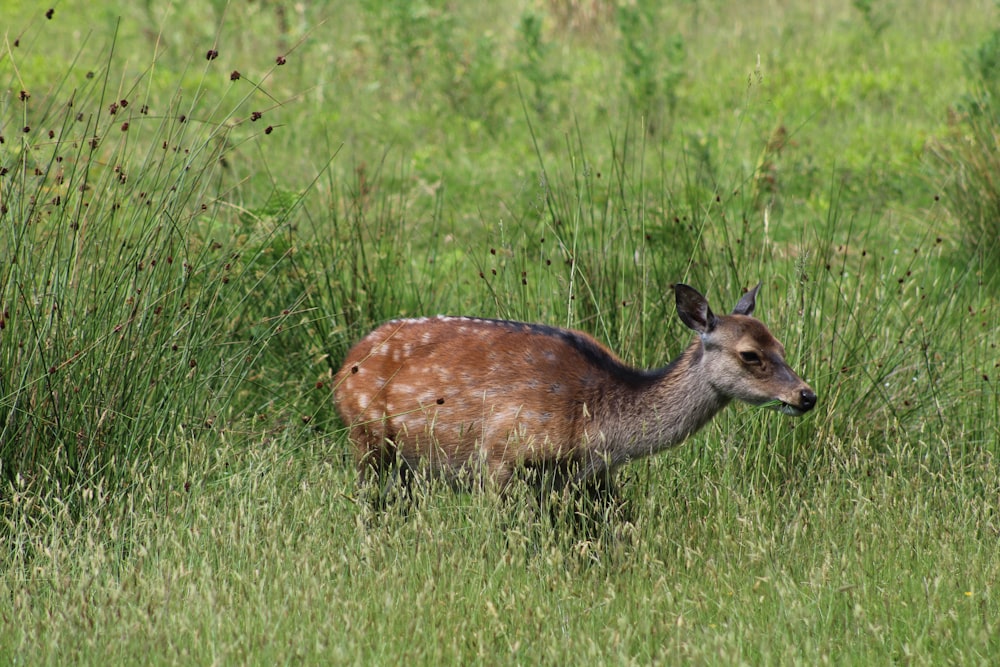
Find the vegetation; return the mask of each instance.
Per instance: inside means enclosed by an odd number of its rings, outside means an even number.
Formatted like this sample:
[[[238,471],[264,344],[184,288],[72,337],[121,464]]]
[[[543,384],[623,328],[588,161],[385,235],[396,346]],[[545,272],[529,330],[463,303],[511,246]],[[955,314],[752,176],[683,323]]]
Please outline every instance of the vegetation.
[[[144,3],[125,9],[103,2],[63,2],[48,10],[16,0],[5,5],[0,100],[0,660],[6,664],[256,663],[844,663],[989,664],[1000,651],[1000,492],[997,322],[997,10],[985,1],[889,3],[577,2],[454,3],[371,0],[359,3]],[[333,412],[331,378],[347,348],[375,324],[391,317],[446,312],[539,321],[588,330],[637,366],[663,365],[687,344],[668,286],[683,279],[724,305],[761,279],[758,314],[785,344],[790,363],[818,391],[820,405],[801,421],[736,405],[689,442],[667,454],[628,466],[619,485],[627,512],[609,511],[594,529],[576,530],[572,503],[551,519],[520,486],[508,498],[427,488],[417,505],[376,513],[357,500],[344,430]]]

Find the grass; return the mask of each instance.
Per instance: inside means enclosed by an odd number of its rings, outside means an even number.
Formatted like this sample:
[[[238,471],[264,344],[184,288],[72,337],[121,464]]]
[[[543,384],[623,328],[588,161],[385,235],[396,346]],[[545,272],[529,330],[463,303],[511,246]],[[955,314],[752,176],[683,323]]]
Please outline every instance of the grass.
[[[25,2],[7,7],[0,104],[0,535],[0,658],[7,664],[255,663],[839,663],[989,664],[997,653],[1000,510],[995,273],[966,216],[995,156],[979,153],[951,112],[972,88],[964,61],[997,21],[992,4],[925,1],[905,12],[877,4],[638,3],[621,16],[600,3],[575,13],[559,2],[477,7],[385,0],[355,6],[193,3],[116,9],[102,3],[62,3],[50,15]],[[357,501],[346,436],[333,411],[330,380],[347,348],[376,323],[392,317],[444,312],[531,320],[586,329],[639,366],[661,365],[687,345],[667,287],[681,279],[700,288],[721,311],[761,279],[758,313],[787,347],[789,361],[821,396],[817,410],[799,421],[737,405],[672,453],[627,466],[620,487],[630,510],[583,534],[542,516],[524,488],[508,499],[429,488],[416,509],[376,514]],[[959,168],[983,179],[956,180]]]

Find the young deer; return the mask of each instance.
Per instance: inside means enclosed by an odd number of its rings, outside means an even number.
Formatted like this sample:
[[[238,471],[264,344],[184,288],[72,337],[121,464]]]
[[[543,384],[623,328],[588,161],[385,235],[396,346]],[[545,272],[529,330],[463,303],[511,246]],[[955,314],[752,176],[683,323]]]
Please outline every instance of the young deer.
[[[335,398],[340,415],[348,428],[362,482],[371,472],[378,476],[397,465],[452,477],[465,471],[484,472],[502,490],[519,467],[554,471],[560,486],[570,481],[589,482],[608,477],[620,465],[676,445],[702,427],[733,398],[798,416],[814,408],[817,394],[785,363],[783,346],[753,314],[758,286],[742,297],[731,315],[715,316],[704,296],[687,285],[677,284],[675,294],[679,318],[699,335],[676,360],[657,370],[635,370],[586,333],[547,326],[486,319],[443,317],[395,320],[378,327],[350,351],[335,378]]]

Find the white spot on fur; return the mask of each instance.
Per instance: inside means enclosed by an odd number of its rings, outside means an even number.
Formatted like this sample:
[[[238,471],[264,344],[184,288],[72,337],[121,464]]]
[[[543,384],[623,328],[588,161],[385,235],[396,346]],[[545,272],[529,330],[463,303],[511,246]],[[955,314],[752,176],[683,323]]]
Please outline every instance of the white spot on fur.
[[[424,390],[418,394],[418,402],[424,405],[436,404],[438,399],[441,398],[440,393],[432,390]],[[415,389],[414,394],[418,393]]]
[[[424,429],[425,425],[424,421],[420,415],[420,413],[407,413],[399,416],[396,420],[400,431],[406,433],[419,433]]]
[[[397,382],[393,384],[392,390],[394,394],[399,395],[410,395],[419,393],[419,388],[415,386]]]
[[[495,423],[512,425],[515,424],[521,411],[520,405],[516,407],[510,406],[494,406],[495,411],[492,419]]]

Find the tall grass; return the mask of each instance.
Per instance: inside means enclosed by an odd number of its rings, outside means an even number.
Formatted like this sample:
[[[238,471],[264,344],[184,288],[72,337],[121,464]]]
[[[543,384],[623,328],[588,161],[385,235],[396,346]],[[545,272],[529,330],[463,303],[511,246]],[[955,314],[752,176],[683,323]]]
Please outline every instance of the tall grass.
[[[107,44],[82,47],[56,71],[32,57],[46,49],[44,13],[4,54],[0,194],[0,453],[3,550],[0,571],[0,660],[13,664],[250,663],[846,663],[987,664],[998,651],[999,502],[996,296],[956,243],[958,228],[915,158],[905,168],[899,104],[885,112],[881,78],[866,82],[839,69],[782,85],[795,63],[702,84],[704,71],[732,71],[729,58],[701,61],[732,28],[704,4],[643,9],[640,33],[670,18],[682,38],[689,75],[660,82],[624,44],[613,13],[593,5],[607,25],[550,22],[544,6],[517,6],[506,18],[428,3],[367,2],[354,12],[321,3],[277,11],[192,4],[136,23],[162,21],[163,49],[150,56],[129,18]],[[757,313],[785,344],[790,363],[820,394],[817,409],[799,421],[737,404],[672,453],[626,466],[620,486],[625,512],[608,512],[598,530],[575,531],[573,501],[552,519],[521,485],[508,498],[423,487],[418,504],[375,514],[356,498],[346,436],[333,410],[331,377],[349,346],[375,324],[391,317],[446,312],[541,321],[588,330],[637,366],[663,365],[690,341],[674,312],[669,285],[682,280],[698,286],[721,311],[762,280]],[[778,49],[813,44],[820,55],[914,58],[907,16],[884,20],[813,5],[789,8],[770,28]],[[857,122],[884,130],[885,162],[856,142],[836,143],[825,111],[789,112],[790,86],[802,102],[856,99]],[[651,131],[626,99],[645,78],[649,98],[676,97],[670,132]],[[814,12],[843,21],[845,35],[802,35]],[[924,8],[945,29],[964,35],[950,8],[930,1]],[[351,46],[314,36],[322,11],[338,19],[328,30]],[[920,88],[944,115],[951,92]],[[614,74],[627,64],[636,79],[624,89]],[[513,54],[530,37],[535,60]],[[776,20],[740,5],[747,21]]]
[[[223,166],[241,151],[232,144],[245,117],[237,117],[251,95],[206,96],[198,85],[189,95],[166,100],[151,95],[156,76],[149,71],[113,91],[116,64],[111,60],[100,72],[72,70],[55,84],[9,80],[9,112],[19,116],[15,133],[7,122],[0,213],[3,326],[0,349],[3,368],[0,467],[7,484],[69,493],[99,483],[128,487],[136,466],[155,462],[181,433],[207,433],[243,418],[242,389],[255,363],[296,302],[278,302],[267,293],[274,282],[274,242],[282,221],[262,220],[249,210],[237,215],[225,193],[234,181]],[[211,57],[201,66],[203,79],[213,74]],[[267,140],[269,132],[262,131],[241,141]]]
[[[954,115],[951,134],[932,144],[933,170],[941,178],[948,205],[959,226],[958,237],[966,251],[968,259],[977,263],[987,279],[995,280],[997,273],[997,258],[1000,245],[1000,229],[996,226],[1000,215],[1000,191],[993,175],[1000,164],[1000,115],[994,108],[996,104],[983,102]]]

